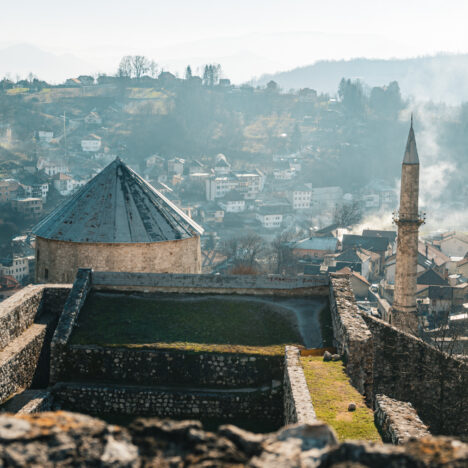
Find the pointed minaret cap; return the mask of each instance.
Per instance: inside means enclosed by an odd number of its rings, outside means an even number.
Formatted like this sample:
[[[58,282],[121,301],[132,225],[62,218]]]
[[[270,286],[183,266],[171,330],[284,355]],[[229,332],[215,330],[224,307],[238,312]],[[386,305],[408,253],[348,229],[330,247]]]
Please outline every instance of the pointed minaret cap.
[[[416,144],[415,136],[413,128],[413,116],[411,113],[411,124],[408,137],[405,153],[404,157],[403,164],[419,164],[419,159]]]

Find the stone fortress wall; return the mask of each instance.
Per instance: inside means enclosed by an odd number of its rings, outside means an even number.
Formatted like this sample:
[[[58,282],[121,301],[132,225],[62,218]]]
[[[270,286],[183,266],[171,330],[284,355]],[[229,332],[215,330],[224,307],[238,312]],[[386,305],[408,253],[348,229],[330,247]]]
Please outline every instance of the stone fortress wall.
[[[280,356],[241,353],[201,352],[173,349],[110,347],[70,344],[69,339],[87,295],[92,289],[101,290],[117,289],[121,291],[197,293],[283,295],[324,295],[328,288],[326,278],[296,278],[251,276],[181,275],[176,274],[166,275],[95,272],[80,268],[72,290],[66,302],[52,342],[51,382],[55,384],[52,390],[56,403],[67,409],[101,414],[154,415],[177,418],[251,418],[261,421],[267,421],[279,428],[284,422],[313,421],[315,416],[305,380],[298,358],[299,349],[289,348],[286,359]],[[302,394],[296,390],[302,386]]]
[[[16,392],[32,386],[48,386],[48,364],[50,352],[50,341],[60,313],[71,286],[61,285],[33,285],[23,289],[0,304],[0,404],[5,401]]]
[[[96,270],[107,270],[119,272],[157,272],[164,273],[168,271],[179,273],[201,273],[201,252],[199,235],[185,239],[148,243],[89,243],[67,242],[36,237],[36,282],[53,282],[66,283],[73,282],[79,268],[92,268]]]
[[[375,407],[379,404],[377,395],[384,395],[390,398],[384,406],[380,405],[380,413],[386,412],[388,417],[379,416],[376,426],[382,425],[381,421],[392,419],[396,425],[401,419],[396,417],[401,411],[401,402],[410,403],[419,416],[433,434],[458,435],[468,435],[468,429],[468,368],[467,364],[432,347],[416,337],[406,333],[381,320],[359,312],[347,277],[331,275],[330,286],[330,306],[334,331],[335,344],[347,364],[346,370],[353,385],[365,395],[368,402]],[[405,428],[397,428],[397,432],[404,432]]]
[[[135,411],[136,405],[147,401],[146,414],[161,414],[162,408],[169,408],[164,415],[176,417],[198,417],[206,411],[211,415],[221,414],[246,415],[248,406],[255,417],[270,418],[274,424],[315,420],[315,416],[296,349],[288,348],[284,361],[274,356],[227,355],[223,353],[199,353],[171,350],[110,348],[71,345],[67,342],[90,288],[135,291],[140,284],[140,291],[149,292],[158,291],[202,293],[303,295],[307,292],[322,296],[328,289],[335,342],[338,351],[343,357],[350,380],[375,408],[376,423],[385,439],[397,443],[407,440],[408,434],[417,436],[423,433],[425,423],[433,433],[460,435],[467,433],[468,416],[460,392],[466,390],[467,365],[440,352],[412,336],[404,333],[388,324],[359,312],[347,277],[331,276],[329,281],[323,278],[241,277],[202,275],[172,275],[109,273],[80,270],[72,290],[66,285],[48,285],[30,286],[0,305],[1,340],[0,363],[0,401],[4,401],[18,390],[34,386],[34,382],[42,382],[41,388],[47,387],[49,366],[53,393],[57,403],[66,403],[64,407],[80,410],[75,402],[80,400],[96,411]],[[47,393],[31,404],[31,410],[52,405]],[[180,392],[197,375],[194,387]]]

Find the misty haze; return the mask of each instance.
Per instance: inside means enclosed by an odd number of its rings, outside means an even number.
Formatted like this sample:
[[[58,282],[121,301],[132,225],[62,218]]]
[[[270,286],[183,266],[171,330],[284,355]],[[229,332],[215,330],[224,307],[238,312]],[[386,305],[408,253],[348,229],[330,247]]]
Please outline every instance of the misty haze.
[[[27,1],[20,6],[6,4],[0,19],[0,465],[11,466],[336,466],[355,462],[363,466],[411,466],[466,466],[468,459],[468,187],[468,3],[419,0],[378,5],[368,0],[327,4],[304,1],[174,2],[83,2],[73,7],[57,0]]]

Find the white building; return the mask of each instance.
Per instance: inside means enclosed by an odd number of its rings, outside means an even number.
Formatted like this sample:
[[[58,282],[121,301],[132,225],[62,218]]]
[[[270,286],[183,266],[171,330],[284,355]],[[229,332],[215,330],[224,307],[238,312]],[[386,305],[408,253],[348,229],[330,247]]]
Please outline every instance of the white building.
[[[41,143],[50,143],[53,138],[54,133],[50,131],[38,131],[38,138]]]
[[[85,138],[86,139],[81,140],[81,145],[82,151],[87,152],[98,152],[101,147],[102,142],[100,137],[94,134],[92,134]]]
[[[49,176],[53,176],[59,173],[69,173],[69,168],[65,163],[61,161],[57,161],[47,160],[43,158],[39,158],[36,166],[38,170],[43,171]]]
[[[83,181],[78,181],[74,179],[68,175],[60,173],[55,176],[53,183],[56,190],[63,196],[67,196],[72,194],[79,187],[86,183]]]
[[[28,197],[39,197],[43,199],[44,202],[46,200],[49,189],[49,184],[47,183],[39,183],[37,184],[27,185],[23,185],[25,192]]]
[[[184,171],[185,160],[180,158],[173,158],[169,160],[168,161],[168,172],[169,174],[182,175]]]
[[[231,172],[230,174],[223,176],[213,176],[206,180],[206,198],[211,201],[216,199],[225,197],[227,193],[233,190],[237,191],[246,199],[254,199],[258,193],[263,190],[264,182],[264,175],[259,171],[258,170],[251,172]]]
[[[15,278],[19,282],[30,274],[30,269],[29,267],[30,263],[34,261],[34,256],[16,257],[16,255],[13,259],[0,265],[0,275],[5,276],[11,276]]]
[[[288,198],[291,203],[294,210],[309,209],[311,205],[312,192],[312,188],[302,185],[297,187],[292,191],[288,194]]]
[[[225,197],[221,198],[219,202],[219,206],[227,213],[237,213],[245,211],[246,205],[245,200],[239,192],[235,191],[230,191],[232,192],[227,193]]]
[[[256,219],[261,223],[264,228],[270,229],[279,228],[283,221],[283,210],[281,207],[267,206],[262,206],[256,214]]]

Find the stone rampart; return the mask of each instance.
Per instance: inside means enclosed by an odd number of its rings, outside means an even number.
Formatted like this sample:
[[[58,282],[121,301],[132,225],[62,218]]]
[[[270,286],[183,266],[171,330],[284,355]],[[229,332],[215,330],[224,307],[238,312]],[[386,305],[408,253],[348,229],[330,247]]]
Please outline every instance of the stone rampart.
[[[171,388],[135,386],[107,385],[74,383],[58,383],[53,388],[54,398],[61,407],[70,410],[102,415],[126,415],[135,416],[140,415],[177,418],[220,418],[224,420],[239,418],[246,418],[250,420],[267,421],[279,427],[283,424],[282,403],[282,392],[281,385],[253,389],[221,390],[212,391],[195,388]]]
[[[147,292],[167,292],[232,294],[285,295],[328,295],[328,278],[322,276],[292,277],[286,277],[279,275],[210,275],[141,273],[112,272],[92,271],[92,284],[94,289],[116,289],[120,291],[129,290],[135,290]]]
[[[375,400],[375,407],[374,418],[375,424],[381,435],[384,442],[400,445],[405,443],[412,438],[430,437],[430,433],[427,427],[421,420],[413,407],[410,403],[398,401],[384,395],[376,395]]]
[[[79,269],[76,279],[66,301],[56,327],[50,346],[50,381],[53,383],[59,374],[62,367],[66,367],[66,347],[81,309],[85,301],[90,288],[91,270]]]
[[[405,333],[382,321],[367,315],[362,315],[373,336],[373,387],[374,395],[383,394],[397,400],[410,402],[421,418],[429,427],[431,433],[455,435],[468,434],[468,395],[466,390],[468,386],[468,365],[462,361],[449,356],[410,334]]]
[[[30,285],[21,290],[0,304],[0,350],[5,348],[10,342],[22,334],[28,328],[33,324],[35,318],[41,303],[44,287],[40,285]]]
[[[6,347],[0,355],[0,403],[2,403],[17,391],[27,388],[31,385],[36,371],[37,364],[41,351],[46,330],[46,325],[34,324]]]
[[[346,364],[346,372],[355,388],[361,393],[369,397],[372,393],[372,378],[373,352],[372,335],[358,309],[348,276],[335,276],[331,275],[330,280],[329,296],[335,346]]]
[[[284,418],[284,424],[305,423],[311,423],[316,421],[316,415],[313,406],[302,366],[300,360],[300,352],[298,348],[290,346],[286,346],[285,358],[283,388]]]
[[[211,352],[198,352],[185,350],[169,349],[106,347],[91,345],[68,345],[65,354],[66,364],[55,377],[59,381],[101,381],[117,383],[153,386],[160,385],[193,385],[216,388],[231,387],[229,388],[259,386],[269,383],[273,380],[281,381],[283,377],[283,360],[281,356]]]

